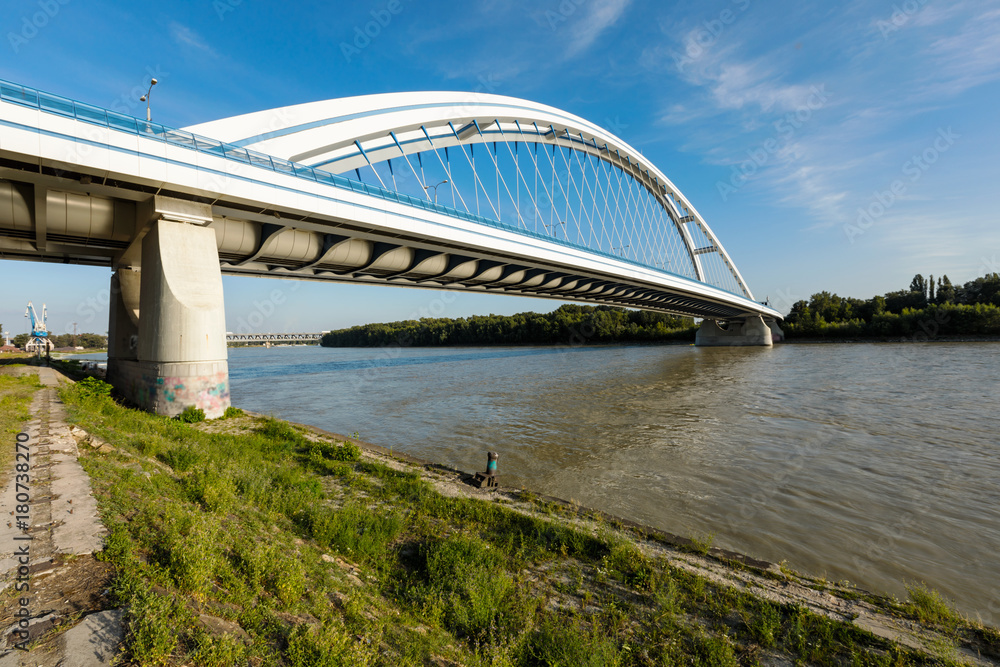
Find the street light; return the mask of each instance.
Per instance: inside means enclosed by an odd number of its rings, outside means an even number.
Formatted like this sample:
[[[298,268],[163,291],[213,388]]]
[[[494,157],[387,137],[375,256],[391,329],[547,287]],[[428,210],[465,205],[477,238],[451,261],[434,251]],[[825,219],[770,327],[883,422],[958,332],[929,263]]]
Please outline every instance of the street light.
[[[152,78],[147,93],[140,98],[141,102],[147,102],[147,122],[151,122],[151,116],[150,105],[149,101],[152,87],[158,83],[157,78]]]
[[[628,244],[621,246],[617,247],[613,247],[612,250],[613,252],[620,251],[630,248],[630,244]],[[618,253],[621,257],[625,253],[618,252],[617,255]]]
[[[450,182],[446,179],[434,185],[424,186],[425,191],[433,188],[434,192],[434,203],[437,204],[437,188],[442,185],[449,183]]]
[[[546,225],[542,225],[547,229],[554,227],[564,226],[564,235],[565,233],[565,228],[566,222],[564,221],[559,221],[559,222],[551,224]]]

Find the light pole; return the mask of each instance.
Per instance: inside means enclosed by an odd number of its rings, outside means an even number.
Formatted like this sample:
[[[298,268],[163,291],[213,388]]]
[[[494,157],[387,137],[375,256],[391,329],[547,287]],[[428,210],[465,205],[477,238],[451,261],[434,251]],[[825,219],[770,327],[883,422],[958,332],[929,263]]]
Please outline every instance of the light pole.
[[[157,78],[152,78],[147,93],[140,98],[140,102],[146,102],[147,106],[147,122],[151,121],[150,101],[150,96],[152,87],[158,83]]]
[[[565,233],[565,228],[566,222],[564,221],[559,221],[561,222],[545,225],[543,226],[547,229],[551,229],[550,228],[563,226],[564,230],[564,235]]]
[[[430,189],[434,189],[434,203],[437,204],[437,190],[439,186],[449,183],[450,182],[446,179],[434,185],[424,186],[425,191]]]
[[[625,245],[611,248],[613,252],[615,252],[621,256],[624,256],[624,252],[617,252],[619,251],[623,251],[626,249],[630,248],[630,244]]]

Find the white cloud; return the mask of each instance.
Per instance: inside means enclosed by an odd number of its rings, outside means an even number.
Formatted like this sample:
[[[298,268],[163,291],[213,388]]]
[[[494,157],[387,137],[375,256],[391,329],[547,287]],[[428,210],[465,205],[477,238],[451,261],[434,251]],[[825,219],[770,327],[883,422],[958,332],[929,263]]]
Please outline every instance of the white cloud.
[[[587,11],[582,19],[572,25],[573,36],[567,49],[567,56],[571,57],[583,52],[593,45],[604,32],[618,21],[631,4],[632,0],[587,0],[584,6]]]
[[[190,28],[178,22],[171,22],[169,26],[171,37],[180,45],[190,47],[212,57],[217,57],[217,53],[206,42],[203,38]]]

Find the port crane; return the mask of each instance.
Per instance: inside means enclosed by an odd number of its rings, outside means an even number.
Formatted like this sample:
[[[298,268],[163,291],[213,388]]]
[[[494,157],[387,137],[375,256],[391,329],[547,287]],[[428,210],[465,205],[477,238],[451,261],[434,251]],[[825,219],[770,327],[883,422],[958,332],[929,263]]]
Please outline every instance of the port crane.
[[[39,319],[31,301],[29,301],[26,308],[25,317],[30,318],[31,326],[31,339],[25,347],[26,350],[35,350],[40,357],[43,349],[47,354],[51,346],[49,339],[49,332],[47,328],[47,309],[44,303],[42,307],[42,317]]]

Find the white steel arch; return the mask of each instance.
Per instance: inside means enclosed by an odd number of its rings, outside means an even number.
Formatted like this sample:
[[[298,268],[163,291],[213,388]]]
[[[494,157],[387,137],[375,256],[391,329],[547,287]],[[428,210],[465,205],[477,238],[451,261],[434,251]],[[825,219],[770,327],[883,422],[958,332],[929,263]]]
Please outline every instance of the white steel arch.
[[[695,279],[708,283],[703,257],[715,255],[744,297],[753,301],[753,295],[728,253],[703,217],[669,178],[624,140],[586,120],[553,107],[506,96],[449,92],[413,92],[372,95],[321,101],[256,112],[188,127],[188,131],[336,174],[346,174],[370,167],[383,186],[391,188],[375,168],[387,162],[394,182],[392,160],[401,160],[416,174],[411,158],[427,152],[469,147],[475,161],[475,145],[493,143],[495,152],[485,151],[500,172],[497,143],[534,144],[569,151],[608,165],[640,184],[664,210],[681,240]],[[429,199],[430,182],[420,182]],[[512,188],[504,181],[504,191],[513,198]],[[620,247],[629,247],[628,238],[619,238]],[[627,196],[628,205],[636,207],[641,203]],[[496,187],[499,200],[501,190],[499,174]],[[642,242],[641,232],[637,230],[635,242]],[[564,192],[562,198],[569,207],[569,198]],[[573,183],[579,192],[585,187]],[[603,197],[609,207],[610,196]]]

